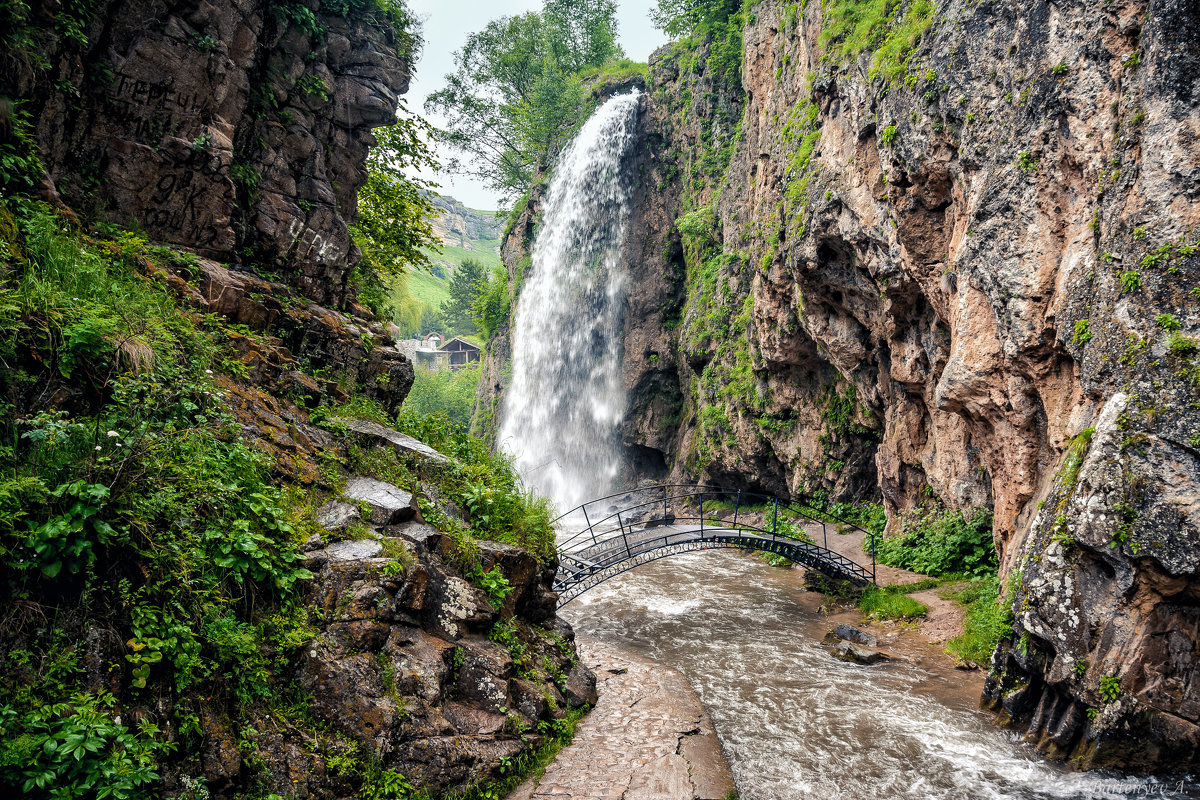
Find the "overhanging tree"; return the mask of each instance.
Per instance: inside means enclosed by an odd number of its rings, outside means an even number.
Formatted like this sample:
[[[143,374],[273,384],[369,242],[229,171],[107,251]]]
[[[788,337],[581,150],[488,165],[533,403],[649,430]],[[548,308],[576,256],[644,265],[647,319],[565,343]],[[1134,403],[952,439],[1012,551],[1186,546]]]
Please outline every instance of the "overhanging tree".
[[[425,111],[442,115],[447,121],[439,139],[470,157],[467,163],[452,161],[451,167],[485,180],[492,188],[510,197],[526,190],[536,169],[560,150],[584,115],[588,97],[575,73],[587,67],[598,66],[622,54],[616,42],[615,3],[611,0],[548,0],[542,12],[498,18],[470,37],[455,55],[456,71],[446,77],[446,85],[426,100]]]

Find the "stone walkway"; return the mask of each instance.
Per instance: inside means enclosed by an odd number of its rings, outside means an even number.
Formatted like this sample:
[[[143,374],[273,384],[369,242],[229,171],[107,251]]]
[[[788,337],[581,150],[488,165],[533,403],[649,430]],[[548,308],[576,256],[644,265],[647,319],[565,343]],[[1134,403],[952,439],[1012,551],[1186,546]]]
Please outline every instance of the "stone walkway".
[[[581,721],[572,744],[563,750],[538,781],[532,779],[509,796],[508,800],[723,800],[734,791],[733,777],[710,719],[685,677],[677,670],[581,635],[577,641],[583,662],[598,676],[599,704]]]

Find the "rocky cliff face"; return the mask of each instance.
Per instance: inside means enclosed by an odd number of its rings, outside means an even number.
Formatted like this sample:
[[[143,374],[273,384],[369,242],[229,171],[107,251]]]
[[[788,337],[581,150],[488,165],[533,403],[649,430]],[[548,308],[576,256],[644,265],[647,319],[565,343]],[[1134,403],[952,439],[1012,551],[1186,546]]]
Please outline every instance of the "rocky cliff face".
[[[357,258],[346,224],[354,218],[371,128],[391,123],[410,76],[404,50],[408,45],[369,3],[273,2],[266,0],[232,0],[181,9],[159,0],[112,0],[85,4],[86,16],[53,4],[38,7],[45,32],[78,26],[78,36],[58,34],[42,56],[50,65],[44,71],[15,59],[8,66],[12,95],[27,99],[51,185],[44,188],[73,208],[143,230],[150,239],[187,246],[208,257],[284,275],[310,299],[334,306],[346,299],[349,270]]]
[[[626,325],[625,371],[630,403],[623,433],[642,473],[794,493],[824,489],[839,499],[881,496],[892,517],[932,497],[953,508],[993,507],[996,539],[1017,617],[1013,641],[1000,647],[988,691],[989,701],[1047,751],[1090,765],[1178,767],[1193,757],[1200,729],[1200,642],[1195,615],[1197,538],[1200,534],[1200,445],[1195,335],[1200,334],[1200,148],[1200,83],[1200,8],[1184,0],[1107,3],[903,3],[878,31],[912,35],[912,52],[879,35],[877,56],[837,37],[854,34],[832,5],[761,2],[748,13],[740,77],[717,74],[707,45],[668,47],[653,59],[638,169],[641,193],[628,242],[633,275]]]
[[[483,212],[468,208],[455,198],[439,195],[432,195],[431,200],[438,213],[434,226],[435,232],[446,245],[465,248],[481,240],[495,240],[500,237],[502,230],[501,222],[491,212]]]

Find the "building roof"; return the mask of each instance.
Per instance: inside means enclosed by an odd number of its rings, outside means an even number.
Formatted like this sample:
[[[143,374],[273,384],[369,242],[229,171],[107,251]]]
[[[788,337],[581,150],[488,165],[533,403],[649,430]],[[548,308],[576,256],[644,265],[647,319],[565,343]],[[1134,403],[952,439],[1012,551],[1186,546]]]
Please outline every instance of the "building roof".
[[[479,346],[461,337],[455,337],[443,343],[439,350],[445,350],[450,349],[451,345],[459,342],[459,346],[453,349],[460,350],[473,350],[478,351],[482,349]]]

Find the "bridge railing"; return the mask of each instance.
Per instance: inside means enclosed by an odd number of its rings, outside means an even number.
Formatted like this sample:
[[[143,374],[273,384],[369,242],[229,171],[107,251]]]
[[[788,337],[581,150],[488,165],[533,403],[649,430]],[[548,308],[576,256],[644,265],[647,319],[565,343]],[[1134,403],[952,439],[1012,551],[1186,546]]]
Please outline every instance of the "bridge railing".
[[[626,552],[630,549],[628,537],[636,531],[665,525],[698,524],[702,534],[707,526],[716,530],[745,530],[769,535],[774,539],[797,540],[786,530],[780,531],[779,521],[804,520],[822,524],[825,551],[856,567],[856,563],[830,550],[828,546],[828,523],[863,533],[872,557],[871,580],[876,581],[875,543],[873,533],[827,508],[816,505],[803,499],[782,501],[777,497],[763,493],[704,485],[680,484],[662,484],[613,494],[584,503],[557,517],[553,523],[559,528],[576,515],[582,526],[557,545],[560,552],[567,554],[623,539]],[[711,509],[733,513],[720,517],[706,515],[706,501]],[[748,520],[762,513],[762,524]],[[696,507],[698,512],[691,514],[689,506]]]

